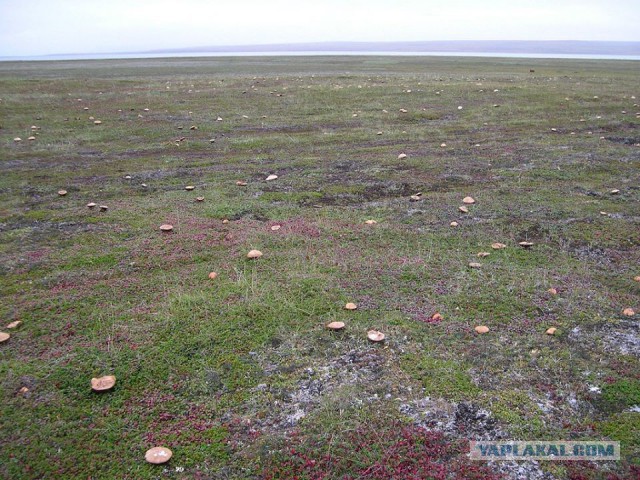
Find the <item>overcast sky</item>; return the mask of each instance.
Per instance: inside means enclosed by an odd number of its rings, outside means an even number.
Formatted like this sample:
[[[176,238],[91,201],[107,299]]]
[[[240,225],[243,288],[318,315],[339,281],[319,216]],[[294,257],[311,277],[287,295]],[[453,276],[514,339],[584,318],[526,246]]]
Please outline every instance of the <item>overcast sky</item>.
[[[202,46],[331,41],[502,40],[607,40],[640,41],[640,0],[338,0],[55,0],[0,0],[0,56],[141,51],[154,49]]]

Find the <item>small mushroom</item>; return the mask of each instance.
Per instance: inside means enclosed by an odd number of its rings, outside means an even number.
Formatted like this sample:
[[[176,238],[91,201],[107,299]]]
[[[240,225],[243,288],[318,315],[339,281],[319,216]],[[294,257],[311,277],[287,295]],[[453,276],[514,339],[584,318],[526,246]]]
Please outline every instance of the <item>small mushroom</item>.
[[[615,195],[615,194],[619,194],[620,192],[620,190],[618,189],[612,189],[610,192],[610,194]]]
[[[489,328],[487,326],[481,325],[479,326],[477,326],[473,329],[479,334],[485,334],[489,332]]]
[[[6,342],[10,338],[10,334],[4,332],[0,332],[0,343]]]
[[[548,335],[554,335],[556,333],[557,329],[554,327],[550,327],[544,332]]]
[[[469,212],[468,208],[464,206],[461,206],[458,208],[460,212],[464,213],[468,213]]]
[[[6,328],[10,329],[14,329],[21,325],[22,323],[23,322],[18,320],[13,322],[12,322],[7,325]]]
[[[380,342],[384,341],[385,337],[385,334],[379,331],[375,330],[369,330],[367,333],[367,337],[370,341],[375,342]]]
[[[353,310],[357,309],[357,305],[354,303],[350,302],[346,304],[344,308],[348,310]]]
[[[451,227],[457,227],[459,226],[458,222],[454,221],[453,220],[450,224]]]
[[[190,185],[186,186],[185,185],[185,190],[190,191],[194,190],[195,188],[194,186]]]
[[[280,229],[281,227],[281,225],[273,225],[272,227],[271,225],[271,230],[274,231],[276,231]]]
[[[440,147],[443,148],[447,147],[447,144],[443,142],[443,143],[440,144]]]
[[[193,125],[191,127],[190,125],[190,130],[197,130],[198,128],[197,126]]]
[[[492,249],[502,249],[506,248],[506,245],[502,243],[496,242],[494,243],[491,244]]]
[[[211,272],[208,274],[208,278],[214,280],[216,277],[217,279],[218,274],[215,272]]]
[[[269,175],[265,180],[268,181],[270,181],[274,180],[278,178],[278,176],[274,174]]]
[[[477,255],[477,257],[482,258],[484,258],[490,255],[490,253],[488,252],[479,252]]]
[[[102,121],[98,120],[95,120],[94,123],[95,125],[99,125],[102,124]]]
[[[36,139],[36,137],[34,136],[29,136],[28,139],[30,141],[35,141]]]
[[[107,211],[109,207],[106,205],[100,205],[100,211]]]
[[[247,258],[252,259],[260,258],[263,254],[261,251],[257,250],[253,249],[255,250],[250,250],[247,255]]]
[[[92,209],[96,207],[97,205],[96,203],[92,202],[91,202],[86,205],[87,208]]]
[[[327,328],[331,330],[340,330],[345,328],[345,323],[340,321],[334,321],[327,324],[326,327]]]
[[[28,388],[25,386],[24,386],[19,389],[18,393],[23,394],[23,395],[29,392],[29,388]]]
[[[416,202],[421,200],[422,199],[420,195],[411,195],[410,197],[410,201]]]
[[[155,447],[148,450],[145,454],[145,460],[152,464],[162,464],[167,462],[171,459],[172,455],[172,451],[165,447]]]
[[[397,158],[400,160],[407,158],[407,155],[404,153],[400,153]]]
[[[369,219],[365,221],[365,224],[370,225],[374,225],[378,223],[377,221],[372,219]]]
[[[204,201],[204,197],[196,197],[196,202],[202,202]]]
[[[625,308],[622,313],[626,316],[633,316],[635,315],[635,311],[631,308]]]
[[[640,282],[640,276],[635,276],[634,279],[634,281],[639,282]]]
[[[473,204],[475,203],[475,199],[472,197],[468,196],[462,199],[463,203],[468,204]]]
[[[553,288],[550,288],[546,291],[552,295],[557,295],[557,289],[552,287]]]
[[[169,224],[164,224],[160,226],[160,230],[163,232],[170,232],[173,230],[173,226]]]
[[[247,182],[241,181],[236,181],[236,185],[239,186],[246,186],[247,184]]]
[[[92,390],[99,392],[110,390],[112,388],[113,388],[116,382],[116,377],[112,375],[105,376],[91,379],[91,386]]]
[[[471,268],[481,268],[482,266],[482,264],[475,262],[471,262],[467,265]]]
[[[65,190],[60,190],[57,192],[59,196],[63,196],[67,195],[67,191]]]
[[[533,246],[534,244],[533,242],[523,241],[518,243],[521,247],[525,248],[529,248]]]
[[[20,142],[23,140],[19,137],[16,137],[12,140],[15,142]]]
[[[229,222],[229,220],[227,219],[223,219],[222,223],[224,224],[228,224]]]
[[[443,320],[443,316],[439,313],[438,312],[431,316],[431,320],[437,322]]]

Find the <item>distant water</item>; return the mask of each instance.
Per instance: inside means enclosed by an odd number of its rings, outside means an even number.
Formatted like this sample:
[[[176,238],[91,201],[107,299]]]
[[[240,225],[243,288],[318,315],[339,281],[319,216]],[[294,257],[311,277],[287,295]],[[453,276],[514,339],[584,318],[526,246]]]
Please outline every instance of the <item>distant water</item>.
[[[262,51],[260,52],[192,52],[170,53],[115,53],[93,54],[69,54],[34,56],[0,57],[0,61],[37,61],[127,59],[167,58],[202,57],[239,57],[258,56],[262,57],[273,56],[402,56],[477,57],[510,58],[559,59],[631,60],[640,61],[640,55],[573,54],[529,53],[466,52],[401,52],[379,51],[274,51],[270,52]]]

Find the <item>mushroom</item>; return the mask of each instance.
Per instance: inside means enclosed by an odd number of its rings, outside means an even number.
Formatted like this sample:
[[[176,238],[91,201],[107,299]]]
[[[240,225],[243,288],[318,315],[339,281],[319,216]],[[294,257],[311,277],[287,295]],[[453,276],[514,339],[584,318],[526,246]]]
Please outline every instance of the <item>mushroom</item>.
[[[102,121],[98,120],[95,120],[94,123],[95,125],[99,125],[102,124]]]
[[[473,329],[479,334],[485,334],[489,332],[489,328],[487,326],[481,325],[479,326],[477,326]]]
[[[20,320],[12,322],[5,327],[9,329],[14,329],[21,325],[22,323],[22,321],[18,321]]]
[[[468,196],[462,199],[463,203],[468,204],[473,204],[475,203],[475,199],[472,197]]]
[[[635,276],[634,279],[634,281],[639,282],[640,282],[640,276]]]
[[[196,201],[198,202],[202,202],[204,201],[204,197],[196,197]]]
[[[269,175],[265,180],[268,181],[270,181],[274,180],[278,178],[278,176],[274,174]]]
[[[345,323],[340,321],[334,321],[327,324],[326,327],[327,328],[331,330],[339,330],[344,329],[345,325]]]
[[[36,137],[34,136],[29,136],[28,139],[30,141],[35,141],[36,139]]]
[[[533,246],[534,244],[533,242],[523,241],[518,243],[521,247],[525,248],[529,248]]]
[[[468,208],[464,206],[461,206],[458,208],[460,212],[464,213],[468,213],[469,212]]]
[[[548,335],[554,335],[556,333],[557,329],[554,327],[550,327],[544,332]]]
[[[454,221],[453,220],[450,224],[451,227],[455,227],[459,226],[458,222]]]
[[[10,334],[4,332],[0,332],[0,343],[6,342],[10,338]]]
[[[496,242],[494,243],[491,244],[492,249],[502,249],[506,248],[506,245],[502,243]]]
[[[552,287],[553,288],[550,288],[546,291],[552,295],[557,295],[557,289]]]
[[[148,450],[145,454],[145,460],[152,464],[162,464],[167,462],[171,459],[172,455],[172,451],[165,447],[155,447]]]
[[[633,316],[635,315],[635,311],[631,308],[625,308],[622,313],[626,316]]]
[[[14,140],[14,142],[21,142],[22,140],[20,137],[16,137],[12,140]]]
[[[261,251],[257,250],[253,249],[255,250],[250,250],[247,255],[247,258],[252,259],[260,258],[263,254]]]
[[[224,224],[228,224],[229,222],[229,220],[227,219],[223,219],[222,223]]]
[[[107,211],[109,207],[105,205],[102,205],[99,207],[101,211]]]
[[[613,195],[621,193],[620,192],[620,190],[618,189],[612,189],[610,192],[610,194],[614,194]]]
[[[442,143],[441,142],[440,147],[443,148],[447,147],[447,144],[446,143]]]
[[[353,310],[357,309],[357,305],[354,303],[350,302],[346,304],[344,308],[348,310]]]
[[[490,255],[490,253],[488,252],[479,252],[477,255],[477,257],[482,258],[484,258]]]
[[[417,202],[415,201],[420,201],[422,199],[421,196],[416,194],[417,195],[411,195],[410,197],[410,201]]]
[[[433,315],[432,314],[431,320],[434,321],[441,321],[443,318],[443,316],[439,313],[438,312]]]
[[[112,388],[113,388],[116,382],[116,377],[112,375],[105,376],[91,379],[91,386],[92,390],[99,392],[110,390]]]
[[[241,181],[236,181],[236,185],[239,186],[246,186],[247,184],[247,182]]]
[[[378,223],[377,221],[372,219],[369,219],[365,221],[365,224],[370,225],[374,225]]]
[[[63,196],[67,195],[67,191],[65,190],[60,190],[57,192],[59,196]]]
[[[92,209],[96,207],[97,205],[96,203],[92,202],[91,202],[86,205],[87,208]]]
[[[400,153],[397,158],[400,160],[407,158],[407,155],[404,153]]]
[[[217,278],[218,274],[215,272],[211,272],[208,274],[208,278],[213,280],[213,279]]]
[[[276,231],[280,229],[281,227],[281,225],[273,225],[272,227],[271,225],[271,230],[274,231]]]
[[[481,268],[482,266],[482,264],[476,262],[472,262],[467,265],[471,268]]]
[[[190,191],[194,190],[195,188],[194,186],[190,185],[189,185],[185,187],[185,190]]]
[[[160,226],[160,230],[164,232],[170,232],[173,230],[173,226],[169,224],[164,224]]]
[[[369,330],[367,333],[367,337],[370,341],[375,342],[380,342],[384,341],[385,337],[385,334],[379,331],[375,330]]]

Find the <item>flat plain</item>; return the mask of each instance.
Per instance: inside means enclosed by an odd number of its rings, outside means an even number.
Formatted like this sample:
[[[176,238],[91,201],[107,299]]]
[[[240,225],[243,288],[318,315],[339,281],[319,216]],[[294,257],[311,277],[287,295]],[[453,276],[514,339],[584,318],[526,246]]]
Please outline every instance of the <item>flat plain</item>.
[[[640,469],[640,63],[623,61],[404,57],[247,57],[225,58],[0,63],[0,330],[12,336],[0,345],[1,477],[15,479],[67,478],[466,479],[634,479]],[[622,443],[622,461],[513,463],[471,461],[466,457],[469,439],[564,440],[614,440]],[[145,463],[145,452],[156,445],[171,448],[174,457],[165,466]],[[115,388],[101,393],[91,391],[91,378],[114,374]],[[370,329],[384,333],[384,342],[369,341]],[[341,331],[325,328],[331,322],[345,322]],[[247,259],[254,248],[264,255]]]

